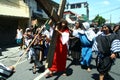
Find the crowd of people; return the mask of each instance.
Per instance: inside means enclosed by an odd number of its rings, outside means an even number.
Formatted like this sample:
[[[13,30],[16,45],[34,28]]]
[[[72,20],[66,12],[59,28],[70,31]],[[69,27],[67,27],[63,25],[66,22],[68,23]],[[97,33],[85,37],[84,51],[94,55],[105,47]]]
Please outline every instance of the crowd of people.
[[[46,29],[45,26],[44,28],[41,32],[41,27],[37,27],[38,28],[34,29],[35,27],[28,27],[30,28],[26,28],[26,30],[24,34],[23,35],[23,40],[22,38],[23,42],[22,41],[23,44],[21,45],[24,45],[24,48],[28,49],[27,54],[27,59],[31,62],[29,63],[34,63],[33,70],[34,75],[36,72],[36,71],[37,66],[40,70],[42,66],[43,68],[43,61],[46,59],[50,43],[50,39],[52,35],[51,35],[50,31],[52,31],[50,27],[50,29]],[[43,27],[45,25],[41,26]],[[22,55],[23,54],[19,55],[22,56]],[[29,49],[28,47],[29,45]]]
[[[80,64],[81,67],[86,69],[89,73],[91,70],[91,61],[93,52],[97,54],[97,56],[95,60],[96,62],[96,66],[97,70],[99,73],[99,80],[104,80],[104,76],[108,75],[110,69],[116,58],[119,57],[120,47],[120,25],[115,25],[112,30],[112,27],[108,24],[104,24],[103,26],[96,30],[96,28],[91,27],[91,25],[87,22],[76,21],[73,27],[71,29],[68,25],[68,23],[66,20],[62,19],[61,19],[59,23],[53,26],[51,26],[48,28],[44,27],[42,31],[40,31],[41,27],[37,27],[35,30],[35,27],[31,27],[27,28],[26,29],[25,33],[23,35],[23,30],[19,27],[18,26],[17,33],[17,37],[16,35],[17,42],[20,46],[20,49],[22,49],[23,44],[27,48],[34,38],[36,38],[30,47],[27,53],[27,58],[31,61],[29,62],[34,64],[33,67],[33,71],[34,75],[36,72],[36,68],[43,69],[40,67],[42,67],[46,64],[42,64],[45,59],[52,58],[52,61],[51,66],[47,67],[47,68],[49,71],[50,72],[46,74],[46,77],[51,76],[53,76],[53,74],[58,72],[62,72],[64,76],[67,75],[66,72],[66,67],[67,55],[71,56],[72,60],[72,63],[76,65],[76,64]],[[57,35],[55,49],[53,55],[54,56],[47,56],[50,55],[48,52],[50,44],[50,42],[52,39],[52,35],[54,32],[55,30],[56,32],[56,37]]]

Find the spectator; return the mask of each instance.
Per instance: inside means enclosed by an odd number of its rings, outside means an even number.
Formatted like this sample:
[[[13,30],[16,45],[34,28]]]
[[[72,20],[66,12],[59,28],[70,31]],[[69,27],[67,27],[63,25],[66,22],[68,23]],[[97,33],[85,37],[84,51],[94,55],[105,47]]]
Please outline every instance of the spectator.
[[[79,38],[79,34],[78,34],[81,29],[82,23],[78,21],[75,22],[75,26],[72,30],[71,28],[71,32],[72,36],[71,34],[69,42],[69,47],[70,53],[73,59],[73,64],[76,64],[74,65],[78,64],[80,58],[81,50],[81,43]]]
[[[118,32],[120,29],[120,25],[115,25],[113,28],[113,32],[118,33]]]
[[[23,43],[23,30],[19,25],[18,27],[16,36],[16,40],[17,44],[21,47],[19,48],[22,49]]]
[[[33,57],[34,66],[33,68],[33,72],[35,75],[36,71],[36,67],[37,65],[39,69],[42,67],[43,63],[43,37],[41,33],[40,32],[38,36],[39,29],[39,27],[36,31],[36,34],[33,36],[36,37],[36,38],[33,44],[34,53],[32,57]],[[38,35],[37,37],[35,36]]]

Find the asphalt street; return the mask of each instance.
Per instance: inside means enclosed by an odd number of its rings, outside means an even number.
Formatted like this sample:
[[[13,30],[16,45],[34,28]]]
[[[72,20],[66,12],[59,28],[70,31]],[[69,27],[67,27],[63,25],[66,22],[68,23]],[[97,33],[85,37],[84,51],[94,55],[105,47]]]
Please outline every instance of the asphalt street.
[[[72,63],[72,60],[70,56],[68,57],[67,62],[67,66],[66,64],[67,70],[67,76],[64,76],[59,73],[54,75],[51,77],[47,78],[44,76],[39,80],[98,80],[98,73],[96,69],[95,63],[95,59],[96,55],[94,53],[93,56],[91,64],[92,71],[91,72],[87,72],[86,69],[82,69],[80,65],[79,64],[77,65],[70,64]],[[26,59],[26,56],[24,56],[18,65],[17,64],[16,71],[8,80],[33,80],[37,77],[41,75],[43,72],[43,70],[39,71],[38,70],[36,74],[33,74],[32,72],[32,68],[33,64],[31,64],[30,65],[29,60]],[[2,51],[2,56],[0,56],[0,62],[6,65],[7,66],[12,65],[16,63],[20,56],[19,55],[24,51],[19,50],[19,47],[12,47],[10,48],[6,48],[6,49]],[[113,66],[112,65],[112,70],[111,68],[109,75],[110,73],[109,79],[107,80],[120,80],[120,58],[117,58]],[[45,65],[45,60],[44,63]]]

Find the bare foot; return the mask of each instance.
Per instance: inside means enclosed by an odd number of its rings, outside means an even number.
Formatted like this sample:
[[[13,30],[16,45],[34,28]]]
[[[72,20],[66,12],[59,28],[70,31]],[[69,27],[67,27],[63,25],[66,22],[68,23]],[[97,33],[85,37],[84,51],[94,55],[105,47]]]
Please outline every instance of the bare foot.
[[[91,70],[92,69],[88,68],[87,71],[90,72]]]
[[[15,67],[13,66],[9,66],[9,69],[15,72]]]
[[[53,72],[50,72],[46,74],[45,77],[52,77],[53,76]]]
[[[65,73],[61,74],[64,76],[67,76],[67,74]]]

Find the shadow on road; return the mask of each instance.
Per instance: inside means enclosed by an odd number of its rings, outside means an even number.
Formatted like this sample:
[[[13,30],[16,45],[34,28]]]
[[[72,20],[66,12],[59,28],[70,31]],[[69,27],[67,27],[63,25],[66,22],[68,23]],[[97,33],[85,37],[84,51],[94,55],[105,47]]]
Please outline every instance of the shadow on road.
[[[17,44],[14,44],[10,45],[1,45],[0,47],[2,50],[3,51],[7,51],[7,48],[18,47],[18,45]]]
[[[116,80],[110,75],[105,75],[104,80]],[[95,80],[99,80],[99,74],[95,73],[96,74],[92,74],[92,78]]]
[[[68,76],[72,75],[73,71],[72,68],[67,68],[66,72],[66,76]],[[59,77],[63,75],[63,72],[57,72],[59,73],[55,73],[54,76],[58,76],[53,80],[59,80]]]
[[[93,75],[92,73],[92,78],[95,80],[99,80],[99,74],[95,73]]]
[[[66,76],[68,76],[72,75],[73,71],[73,69],[69,67],[72,65],[73,65],[72,59],[68,58],[66,59],[72,62],[67,66],[66,71]],[[63,76],[63,72],[56,72],[58,73],[54,73],[53,76],[58,76],[53,80],[59,80],[60,77]],[[49,78],[51,77],[46,77]]]

